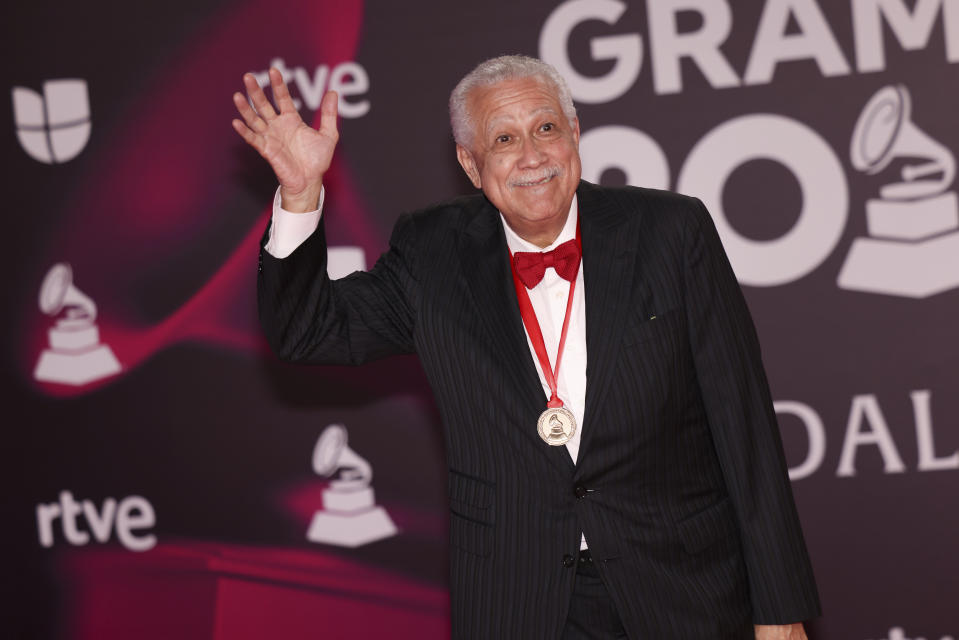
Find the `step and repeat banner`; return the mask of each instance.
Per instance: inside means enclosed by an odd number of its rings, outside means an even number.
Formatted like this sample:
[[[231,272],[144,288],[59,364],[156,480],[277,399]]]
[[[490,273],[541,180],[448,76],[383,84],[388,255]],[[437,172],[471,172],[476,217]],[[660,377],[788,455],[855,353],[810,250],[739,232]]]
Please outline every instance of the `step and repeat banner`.
[[[263,0],[120,3],[23,2],[5,9],[1,126],[8,252],[3,296],[3,628],[4,638],[448,638],[446,472],[442,428],[416,358],[393,358],[360,368],[290,366],[277,361],[258,332],[255,307],[256,252],[276,186],[268,166],[231,130],[232,96],[248,71],[265,83],[270,65],[283,72],[305,121],[315,123],[324,91],[339,91],[341,142],[327,182],[326,218],[334,277],[374,263],[399,213],[473,190],[456,163],[446,110],[447,95],[458,79],[484,58],[522,52],[548,60],[567,78],[579,112],[584,176],[590,181],[671,189],[702,198],[714,219],[758,326],[797,501],[823,599],[824,616],[808,625],[813,640],[953,640],[959,636],[959,214],[955,168],[959,142],[959,0],[579,0],[532,2]]]

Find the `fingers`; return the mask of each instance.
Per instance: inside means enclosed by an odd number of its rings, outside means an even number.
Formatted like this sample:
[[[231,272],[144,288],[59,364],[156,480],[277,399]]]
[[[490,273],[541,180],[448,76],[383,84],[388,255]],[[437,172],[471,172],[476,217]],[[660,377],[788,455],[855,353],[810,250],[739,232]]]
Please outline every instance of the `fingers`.
[[[281,113],[288,113],[297,111],[289,92],[288,88],[282,77],[281,73],[276,68],[271,68],[269,72],[271,87],[275,102]]]
[[[247,99],[243,94],[236,92],[233,96],[233,101],[236,108],[246,125],[246,126],[255,131],[261,131],[266,127],[266,123],[257,115],[250,105]]]
[[[250,145],[259,151],[259,147],[260,141],[258,136],[243,122],[238,119],[233,119],[231,124],[236,132]]]
[[[251,73],[248,73],[243,75],[243,81],[249,97],[258,115],[265,120],[269,121],[276,117],[276,113],[259,84]]]
[[[320,107],[321,113],[320,127],[319,128],[320,133],[334,140],[338,139],[337,118],[338,108],[338,94],[334,91],[327,91],[322,99]]]

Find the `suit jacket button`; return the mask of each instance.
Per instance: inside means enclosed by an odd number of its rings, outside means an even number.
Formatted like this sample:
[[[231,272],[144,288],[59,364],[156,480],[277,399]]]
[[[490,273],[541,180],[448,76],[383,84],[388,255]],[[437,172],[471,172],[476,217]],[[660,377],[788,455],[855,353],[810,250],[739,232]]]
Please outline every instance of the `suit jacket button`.
[[[582,486],[577,486],[574,490],[574,495],[579,499],[585,498],[587,496],[588,492],[586,488]]]
[[[575,559],[571,554],[567,554],[563,556],[563,566],[567,568],[573,567],[576,563]]]

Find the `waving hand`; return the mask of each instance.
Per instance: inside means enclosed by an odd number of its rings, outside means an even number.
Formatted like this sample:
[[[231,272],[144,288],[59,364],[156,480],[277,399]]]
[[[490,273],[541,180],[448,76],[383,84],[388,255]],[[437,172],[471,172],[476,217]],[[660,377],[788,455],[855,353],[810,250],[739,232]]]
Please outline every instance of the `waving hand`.
[[[279,113],[274,109],[252,74],[244,74],[243,81],[254,110],[247,99],[239,91],[233,95],[233,101],[242,119],[234,119],[231,123],[239,135],[269,162],[281,186],[282,208],[293,212],[316,210],[325,172],[329,169],[338,137],[337,126],[337,96],[335,92],[326,92],[320,105],[321,117],[319,130],[314,129],[304,122],[295,108],[292,99],[279,71],[271,67],[269,74],[272,91]]]

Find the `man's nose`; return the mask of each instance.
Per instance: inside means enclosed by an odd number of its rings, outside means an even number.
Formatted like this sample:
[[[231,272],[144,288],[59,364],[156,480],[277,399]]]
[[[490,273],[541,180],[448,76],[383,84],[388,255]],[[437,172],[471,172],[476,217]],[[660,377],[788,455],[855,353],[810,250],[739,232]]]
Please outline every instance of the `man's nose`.
[[[533,138],[525,138],[522,142],[520,161],[521,166],[526,167],[535,167],[544,162],[546,157],[539,143]]]

